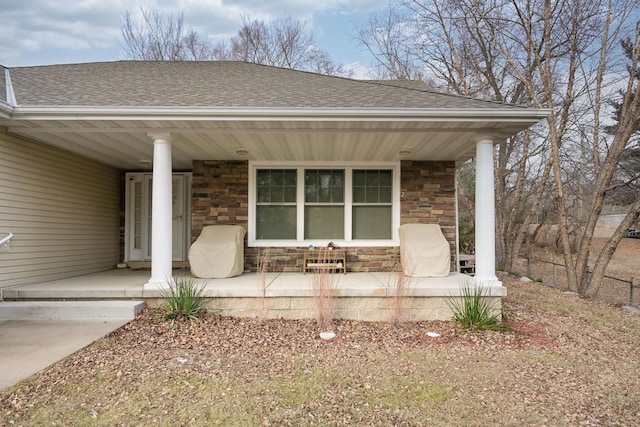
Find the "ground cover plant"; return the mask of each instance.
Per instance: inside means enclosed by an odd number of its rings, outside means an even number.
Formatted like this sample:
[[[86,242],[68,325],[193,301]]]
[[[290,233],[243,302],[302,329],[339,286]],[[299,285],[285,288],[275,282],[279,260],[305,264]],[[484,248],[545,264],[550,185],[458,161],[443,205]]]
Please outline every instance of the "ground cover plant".
[[[160,318],[173,321],[183,319],[198,321],[205,315],[208,303],[208,299],[204,297],[205,284],[190,277],[172,277],[169,281],[169,289],[161,291],[161,296],[163,301],[160,306]]]
[[[333,320],[336,339],[329,341],[319,339],[316,319],[301,321],[237,319],[208,315],[199,322],[186,321],[162,322],[148,309],[138,319],[48,369],[0,393],[0,426],[62,425],[123,426],[153,425],[304,426],[469,426],[578,425],[640,426],[640,357],[640,317],[605,303],[589,301],[536,283],[520,283],[517,278],[501,275],[509,293],[504,302],[504,322],[513,332],[471,330],[453,322],[429,322],[373,323]],[[440,336],[431,338],[427,332],[437,332]]]
[[[447,302],[453,314],[453,319],[466,327],[481,330],[485,330],[507,328],[501,322],[499,311],[495,310],[493,305],[489,299],[490,291],[489,287],[475,286],[467,286],[462,287],[461,297],[450,297]]]

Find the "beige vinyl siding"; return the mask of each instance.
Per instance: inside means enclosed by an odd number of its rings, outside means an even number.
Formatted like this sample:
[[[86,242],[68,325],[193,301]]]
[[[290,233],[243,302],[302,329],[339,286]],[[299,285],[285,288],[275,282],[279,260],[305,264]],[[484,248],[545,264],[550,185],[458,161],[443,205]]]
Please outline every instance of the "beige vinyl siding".
[[[118,170],[77,155],[35,142],[17,138],[0,133],[0,238],[11,232],[15,235],[8,248],[0,247],[0,287],[29,284],[75,276],[112,269],[119,260],[119,221],[120,183]]]

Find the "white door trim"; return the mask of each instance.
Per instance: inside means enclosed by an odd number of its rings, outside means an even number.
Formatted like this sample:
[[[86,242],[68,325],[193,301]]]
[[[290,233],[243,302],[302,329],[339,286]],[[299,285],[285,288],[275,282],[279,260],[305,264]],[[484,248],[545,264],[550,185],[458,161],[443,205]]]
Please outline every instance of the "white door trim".
[[[150,201],[152,189],[152,174],[148,172],[132,172],[126,174],[125,181],[125,233],[124,237],[125,251],[124,261],[151,261],[151,229],[150,225],[151,211]],[[177,228],[175,223],[180,215],[174,215],[172,223],[174,236],[181,230],[182,237],[176,237],[173,242],[173,248],[172,255],[173,261],[187,261],[188,252],[191,242],[191,193],[192,173],[188,172],[172,173],[172,182],[175,187],[176,176],[183,181],[181,185],[182,192],[174,191],[174,196],[180,197],[180,192],[183,197],[181,226]],[[136,186],[139,192],[136,195]],[[137,207],[138,212],[134,211]]]

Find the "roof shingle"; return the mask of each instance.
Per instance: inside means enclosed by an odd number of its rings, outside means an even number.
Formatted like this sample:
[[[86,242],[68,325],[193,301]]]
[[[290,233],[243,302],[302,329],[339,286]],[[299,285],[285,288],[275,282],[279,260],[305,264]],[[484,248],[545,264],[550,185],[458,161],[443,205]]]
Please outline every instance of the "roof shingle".
[[[464,109],[525,108],[511,105],[472,99],[431,91],[423,82],[395,82],[355,80],[242,62],[220,61],[195,62],[189,61],[174,62],[164,61],[118,61],[109,62],[10,68],[10,73],[17,104],[23,106],[170,107],[307,108],[392,108]]]

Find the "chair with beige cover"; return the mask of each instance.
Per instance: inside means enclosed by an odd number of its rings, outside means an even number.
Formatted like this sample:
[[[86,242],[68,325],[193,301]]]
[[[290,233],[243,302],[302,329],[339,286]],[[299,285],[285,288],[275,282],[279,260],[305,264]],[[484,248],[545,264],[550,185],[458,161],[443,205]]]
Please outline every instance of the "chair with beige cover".
[[[443,235],[439,225],[435,224],[404,224],[399,228],[401,264],[405,275],[412,277],[444,277],[448,275],[450,271],[450,247],[448,242]]]
[[[241,275],[244,269],[244,238],[246,231],[241,225],[214,225],[204,227],[200,235],[192,245],[189,251],[189,260],[192,275],[199,278],[226,278]]]

